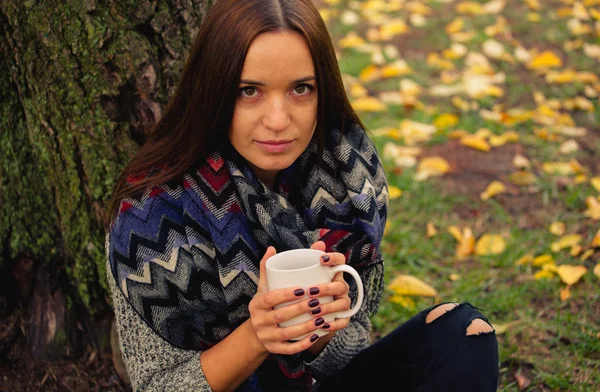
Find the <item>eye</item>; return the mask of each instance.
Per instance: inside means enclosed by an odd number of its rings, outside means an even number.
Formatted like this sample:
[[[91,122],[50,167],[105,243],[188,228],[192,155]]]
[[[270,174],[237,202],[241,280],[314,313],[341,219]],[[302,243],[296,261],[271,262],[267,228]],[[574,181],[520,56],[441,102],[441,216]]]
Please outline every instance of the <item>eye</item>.
[[[258,95],[258,91],[255,87],[247,86],[249,87],[244,87],[240,89],[240,95],[243,97],[255,97]]]
[[[300,84],[295,87],[293,91],[294,91],[294,93],[300,96],[304,96],[309,94],[314,88],[312,85],[306,84]]]

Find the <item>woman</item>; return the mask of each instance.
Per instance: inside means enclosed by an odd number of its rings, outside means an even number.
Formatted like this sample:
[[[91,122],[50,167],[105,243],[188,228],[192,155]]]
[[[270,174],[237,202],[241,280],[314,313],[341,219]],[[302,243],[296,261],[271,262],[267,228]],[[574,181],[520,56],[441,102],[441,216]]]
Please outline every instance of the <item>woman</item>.
[[[116,186],[111,211],[112,222],[107,238],[108,279],[112,292],[122,352],[134,390],[295,391],[374,390],[394,390],[495,391],[498,377],[496,337],[482,315],[468,304],[444,304],[422,312],[373,345],[369,345],[370,317],[376,312],[383,290],[383,260],[379,248],[387,213],[387,181],[375,149],[347,100],[328,30],[310,0],[219,0],[206,15],[173,99],[147,142],[124,170]],[[351,318],[325,323],[321,315],[349,308],[356,291],[339,276],[330,284],[309,288],[295,287],[267,292],[264,262],[278,251],[309,247],[327,252],[323,265],[352,264],[362,276],[366,297],[360,312]],[[282,328],[277,324],[302,313],[310,313],[314,319],[298,326]],[[305,288],[312,298],[274,311],[273,306],[305,295]],[[319,296],[334,295],[335,301],[320,306]],[[314,332],[319,328],[330,332],[320,338]],[[288,339],[308,333],[300,342]]]

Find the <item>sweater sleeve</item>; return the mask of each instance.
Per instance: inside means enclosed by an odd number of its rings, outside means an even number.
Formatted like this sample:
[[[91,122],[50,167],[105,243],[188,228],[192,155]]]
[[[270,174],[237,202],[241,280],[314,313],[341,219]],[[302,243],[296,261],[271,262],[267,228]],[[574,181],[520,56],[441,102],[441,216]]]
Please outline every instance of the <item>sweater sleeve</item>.
[[[383,291],[384,265],[382,261],[360,272],[365,291],[364,302],[359,311],[352,317],[348,326],[342,330],[337,331],[319,355],[307,364],[311,369],[316,380],[321,380],[331,375],[336,371],[342,368],[357,354],[371,344],[370,332],[371,328],[370,317],[376,313]],[[353,304],[357,296],[356,285],[351,283],[350,294]]]
[[[153,331],[127,301],[123,294],[116,286],[115,278],[109,272],[107,277],[112,295],[113,304],[120,347],[124,362],[134,391],[193,391],[207,392],[212,390],[205,377],[200,364],[200,351],[186,350],[174,347]]]

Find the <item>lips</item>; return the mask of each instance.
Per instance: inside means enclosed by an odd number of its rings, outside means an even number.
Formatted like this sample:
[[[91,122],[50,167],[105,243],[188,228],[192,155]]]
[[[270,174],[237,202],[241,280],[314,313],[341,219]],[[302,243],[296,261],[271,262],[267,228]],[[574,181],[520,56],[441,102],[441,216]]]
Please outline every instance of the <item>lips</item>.
[[[254,141],[257,146],[258,146],[266,152],[271,153],[280,153],[284,152],[288,150],[292,147],[296,140],[284,140],[282,141]]]

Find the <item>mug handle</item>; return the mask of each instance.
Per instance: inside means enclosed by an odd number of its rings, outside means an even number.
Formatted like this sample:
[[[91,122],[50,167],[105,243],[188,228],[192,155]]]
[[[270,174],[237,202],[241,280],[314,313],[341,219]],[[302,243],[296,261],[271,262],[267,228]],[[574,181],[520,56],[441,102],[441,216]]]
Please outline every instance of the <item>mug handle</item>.
[[[337,312],[334,314],[336,318],[349,318],[358,312],[358,311],[362,305],[364,297],[364,290],[362,280],[360,276],[356,270],[352,267],[344,264],[345,265],[340,265],[329,267],[332,278],[338,272],[346,272],[350,274],[355,280],[357,284],[358,291],[358,295],[356,303],[351,309],[344,311]]]

